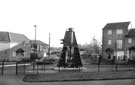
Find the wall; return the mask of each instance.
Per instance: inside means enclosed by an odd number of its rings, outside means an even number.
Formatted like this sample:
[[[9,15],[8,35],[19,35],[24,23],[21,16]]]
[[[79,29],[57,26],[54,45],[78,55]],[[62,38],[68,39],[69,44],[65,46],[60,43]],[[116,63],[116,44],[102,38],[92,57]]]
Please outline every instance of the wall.
[[[21,60],[25,58],[30,58],[30,45],[29,44],[25,46],[26,45],[20,44],[19,44],[15,45],[15,46],[10,48],[10,55],[9,60],[12,60],[10,61],[15,60],[16,61],[17,60]],[[16,52],[19,48],[20,50],[20,48],[24,50],[26,52],[26,56],[22,57],[24,56],[21,57],[15,56],[13,56],[13,52]],[[12,44],[14,43],[9,43]]]
[[[5,60],[3,59],[7,60],[9,58],[10,48],[9,50],[10,46],[9,42],[1,41],[0,42],[0,60]]]

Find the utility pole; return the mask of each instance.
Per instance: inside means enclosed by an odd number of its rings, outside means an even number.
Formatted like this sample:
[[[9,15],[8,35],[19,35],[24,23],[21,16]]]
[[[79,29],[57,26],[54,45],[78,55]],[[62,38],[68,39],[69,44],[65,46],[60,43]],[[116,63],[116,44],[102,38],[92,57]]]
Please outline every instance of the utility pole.
[[[37,27],[38,26],[34,25],[35,29],[35,38],[33,46],[34,48],[34,53],[33,57],[35,57],[31,60],[33,60],[33,71],[35,69],[35,65],[36,53],[36,35]]]

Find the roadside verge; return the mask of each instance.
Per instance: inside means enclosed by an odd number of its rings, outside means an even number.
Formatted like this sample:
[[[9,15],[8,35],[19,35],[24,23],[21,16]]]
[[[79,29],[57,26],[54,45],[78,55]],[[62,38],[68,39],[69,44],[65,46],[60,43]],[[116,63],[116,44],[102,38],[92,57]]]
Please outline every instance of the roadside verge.
[[[53,73],[49,74],[45,73],[46,74],[37,74],[39,75],[35,74],[29,74],[24,77],[22,81],[25,82],[56,82],[71,81],[83,81],[98,80],[111,80],[126,79],[135,79],[135,71],[125,71],[109,72],[104,72],[106,71],[102,72],[75,72],[69,71],[71,72],[66,71],[66,72]]]

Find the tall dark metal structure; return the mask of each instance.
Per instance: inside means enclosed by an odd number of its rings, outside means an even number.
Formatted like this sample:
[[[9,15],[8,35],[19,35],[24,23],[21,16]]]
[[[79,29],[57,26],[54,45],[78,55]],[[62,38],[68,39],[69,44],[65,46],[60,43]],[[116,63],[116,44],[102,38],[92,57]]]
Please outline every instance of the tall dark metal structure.
[[[73,28],[69,28],[66,32],[64,38],[65,39],[61,39],[63,46],[62,52],[60,58],[59,63],[58,61],[58,66],[61,67],[74,67],[72,68],[77,67],[75,68],[79,67],[82,67],[82,61],[81,63],[80,53],[78,47],[77,40],[76,42],[75,31],[74,33]]]

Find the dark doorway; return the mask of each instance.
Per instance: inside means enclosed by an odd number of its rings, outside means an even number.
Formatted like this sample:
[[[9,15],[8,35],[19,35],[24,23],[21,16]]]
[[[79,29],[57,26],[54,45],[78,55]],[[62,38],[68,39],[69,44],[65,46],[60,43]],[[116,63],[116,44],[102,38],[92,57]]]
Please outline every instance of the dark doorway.
[[[113,55],[113,50],[111,48],[107,48],[105,51],[108,59],[112,59]]]
[[[20,48],[16,51],[16,55],[19,56],[24,56],[24,50],[21,48]]]
[[[131,60],[135,60],[135,47],[133,46],[134,47],[130,47],[129,50],[129,57]]]

